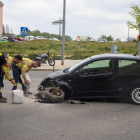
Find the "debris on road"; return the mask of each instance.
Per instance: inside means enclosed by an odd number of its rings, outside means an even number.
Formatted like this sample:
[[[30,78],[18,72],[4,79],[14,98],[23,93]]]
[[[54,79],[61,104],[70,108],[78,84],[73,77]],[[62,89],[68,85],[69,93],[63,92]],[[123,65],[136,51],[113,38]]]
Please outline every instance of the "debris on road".
[[[80,102],[78,99],[78,101],[74,100],[67,100],[69,101],[65,101],[65,103],[74,104],[86,104],[84,102]]]

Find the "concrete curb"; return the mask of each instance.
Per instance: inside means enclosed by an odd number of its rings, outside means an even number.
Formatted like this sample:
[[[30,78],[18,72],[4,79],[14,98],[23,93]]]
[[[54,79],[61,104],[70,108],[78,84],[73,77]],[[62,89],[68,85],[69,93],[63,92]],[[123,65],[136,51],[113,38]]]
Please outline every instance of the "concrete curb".
[[[53,73],[53,69],[32,69],[29,71],[52,71]],[[57,71],[62,69],[54,69],[54,71]]]
[[[55,66],[54,67],[54,71],[56,71],[60,70],[65,69],[72,66],[81,61],[82,60],[65,60],[65,65],[61,65],[61,60],[56,60]],[[48,71],[53,72],[53,66],[49,66],[48,64],[42,64],[41,67],[36,68],[32,68],[31,71]]]

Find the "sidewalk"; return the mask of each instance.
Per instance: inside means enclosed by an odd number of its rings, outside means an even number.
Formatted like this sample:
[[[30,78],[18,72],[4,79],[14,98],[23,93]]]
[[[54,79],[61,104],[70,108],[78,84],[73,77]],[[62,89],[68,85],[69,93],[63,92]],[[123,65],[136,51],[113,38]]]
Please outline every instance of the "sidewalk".
[[[54,71],[60,70],[63,69],[70,67],[81,61],[82,60],[64,60],[64,65],[61,65],[61,60],[55,60],[55,64]],[[53,66],[50,66],[47,61],[47,64],[41,64],[41,67],[35,68],[30,69],[33,71],[53,71]]]

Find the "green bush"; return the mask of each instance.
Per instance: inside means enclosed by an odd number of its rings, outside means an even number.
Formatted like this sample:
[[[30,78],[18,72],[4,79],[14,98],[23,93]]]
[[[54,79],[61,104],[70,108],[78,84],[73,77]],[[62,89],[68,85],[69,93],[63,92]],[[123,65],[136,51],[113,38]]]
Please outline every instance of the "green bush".
[[[61,60],[62,58],[62,56],[54,56],[55,58],[55,60]]]
[[[15,54],[15,51],[9,51],[10,56],[11,54]]]

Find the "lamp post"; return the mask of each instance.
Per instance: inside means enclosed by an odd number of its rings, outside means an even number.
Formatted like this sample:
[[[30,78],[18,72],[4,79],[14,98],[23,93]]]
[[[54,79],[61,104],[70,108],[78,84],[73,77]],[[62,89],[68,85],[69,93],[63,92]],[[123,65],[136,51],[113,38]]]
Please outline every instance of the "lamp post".
[[[61,31],[61,24],[63,23],[63,19],[62,21],[60,17],[60,20],[52,22],[53,25],[59,25],[59,39],[60,41]]]
[[[66,7],[65,9],[66,5],[66,0],[64,0],[63,5],[63,20],[60,20],[52,22],[53,25],[59,25],[63,23],[62,34],[62,54],[61,65],[64,65],[64,54],[65,40],[65,11]]]
[[[128,26],[128,43],[129,41],[129,24]]]
[[[61,65],[64,65],[64,54],[65,40],[65,14],[66,4],[66,0],[64,0],[63,5],[63,22],[62,35],[62,58]]]

